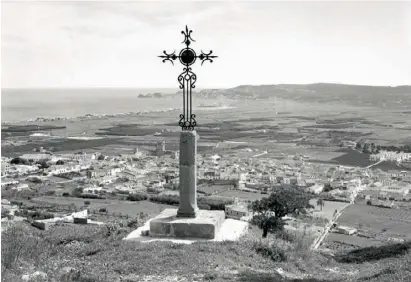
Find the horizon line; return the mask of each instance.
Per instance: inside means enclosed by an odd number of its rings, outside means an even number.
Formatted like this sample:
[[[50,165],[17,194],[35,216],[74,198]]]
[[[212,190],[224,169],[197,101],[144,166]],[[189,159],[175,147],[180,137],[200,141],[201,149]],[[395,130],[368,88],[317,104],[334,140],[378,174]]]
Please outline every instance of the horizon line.
[[[54,86],[37,86],[35,87],[1,87],[0,90],[18,89],[20,90],[25,89],[29,90],[38,89],[43,89],[41,90],[50,89],[160,89],[165,89],[169,90],[174,89],[179,89],[178,86],[168,87],[149,87],[127,86],[64,86],[60,87]],[[244,86],[263,86],[286,85],[312,85],[321,84],[336,85],[357,86],[380,87],[398,87],[411,86],[411,84],[386,85],[359,84],[341,83],[331,82],[316,82],[312,83],[284,83],[262,84],[241,84],[236,86],[226,87],[217,86],[215,87],[199,87],[195,89],[227,89],[239,87]]]

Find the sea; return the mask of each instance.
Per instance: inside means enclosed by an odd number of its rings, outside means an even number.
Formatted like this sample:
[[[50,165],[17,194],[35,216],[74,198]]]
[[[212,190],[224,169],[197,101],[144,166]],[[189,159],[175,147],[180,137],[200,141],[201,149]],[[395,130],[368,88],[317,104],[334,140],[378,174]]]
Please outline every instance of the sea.
[[[167,89],[161,88],[155,89],[103,88],[81,89],[1,89],[1,122],[18,122],[43,118],[57,117],[72,118],[83,116],[89,114],[118,114],[123,113],[173,109],[182,107],[182,101],[170,96],[179,90],[177,87],[173,89]],[[161,92],[165,98],[138,98],[139,94],[157,93],[155,92]]]

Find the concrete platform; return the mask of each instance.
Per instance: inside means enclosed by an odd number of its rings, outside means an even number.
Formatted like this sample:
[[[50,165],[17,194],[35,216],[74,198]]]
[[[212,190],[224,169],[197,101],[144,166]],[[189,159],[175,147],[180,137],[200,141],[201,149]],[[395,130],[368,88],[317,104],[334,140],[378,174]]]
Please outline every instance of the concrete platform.
[[[219,228],[225,217],[224,211],[198,210],[196,218],[183,218],[177,217],[177,209],[165,209],[162,213],[155,217],[150,223],[149,235],[152,237],[164,237],[187,238],[193,238],[214,239]]]
[[[138,228],[129,234],[124,240],[128,240],[146,243],[162,241],[172,242],[173,243],[190,244],[194,242],[203,241],[235,241],[237,240],[248,231],[248,222],[232,219],[226,219],[221,222],[219,228],[216,229],[216,233],[213,239],[201,238],[192,238],[187,237],[183,238],[175,237],[168,237],[164,236],[154,237],[151,233],[151,236],[143,236],[144,233],[150,233],[150,226],[152,221],[159,217],[156,217],[149,220],[142,226]]]

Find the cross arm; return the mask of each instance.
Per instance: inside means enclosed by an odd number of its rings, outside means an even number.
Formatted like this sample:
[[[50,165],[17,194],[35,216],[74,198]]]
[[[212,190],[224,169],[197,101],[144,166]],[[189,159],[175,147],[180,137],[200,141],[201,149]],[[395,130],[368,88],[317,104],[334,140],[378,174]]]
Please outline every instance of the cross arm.
[[[219,56],[212,55],[212,50],[209,51],[211,52],[205,53],[202,51],[201,50],[201,54],[196,57],[198,58],[202,61],[201,64],[201,65],[206,61],[210,61],[211,64],[214,61],[211,59],[216,58]]]
[[[176,55],[175,56],[175,51],[174,51],[171,53],[170,54],[168,53],[164,50],[163,53],[165,55],[161,55],[157,57],[163,58],[163,63],[166,63],[164,62],[169,61],[174,65],[173,61],[177,59],[178,58],[180,57]]]

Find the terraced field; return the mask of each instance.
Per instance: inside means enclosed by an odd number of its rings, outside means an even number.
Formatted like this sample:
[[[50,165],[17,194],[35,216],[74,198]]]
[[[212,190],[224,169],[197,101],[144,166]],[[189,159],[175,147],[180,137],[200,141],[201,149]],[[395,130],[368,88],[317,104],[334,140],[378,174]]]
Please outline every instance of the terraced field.
[[[386,243],[394,238],[396,239],[411,240],[411,211],[409,210],[382,208],[360,204],[355,204],[348,207],[338,219],[338,223],[344,226],[348,226],[356,228],[362,233],[367,234],[373,238],[366,238],[358,236],[351,236],[342,234],[330,233],[325,240],[324,247],[330,248],[336,250],[346,250],[358,247],[365,247],[379,245]]]

